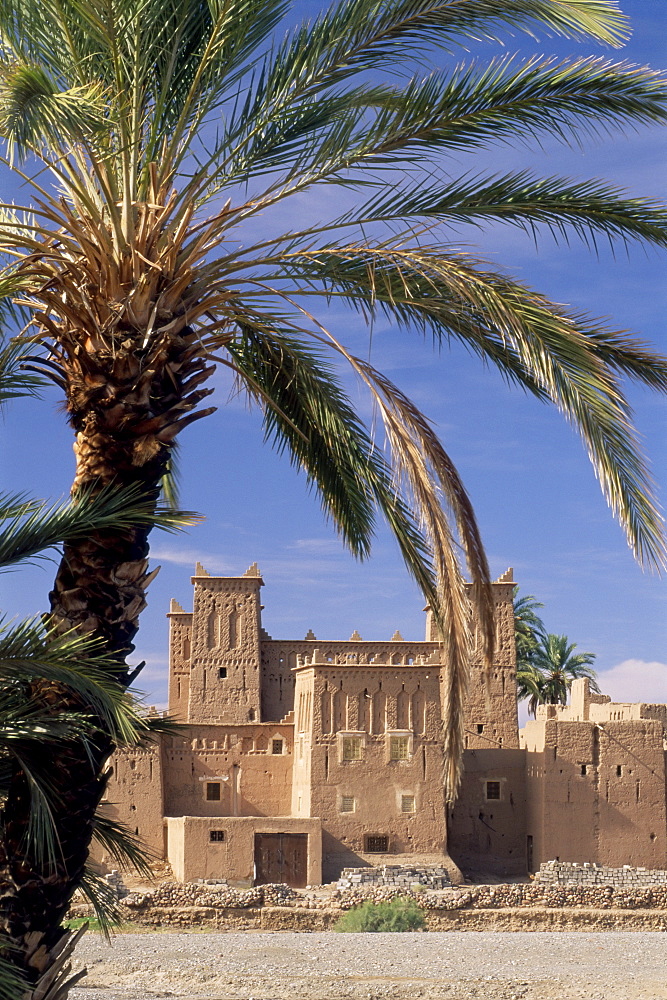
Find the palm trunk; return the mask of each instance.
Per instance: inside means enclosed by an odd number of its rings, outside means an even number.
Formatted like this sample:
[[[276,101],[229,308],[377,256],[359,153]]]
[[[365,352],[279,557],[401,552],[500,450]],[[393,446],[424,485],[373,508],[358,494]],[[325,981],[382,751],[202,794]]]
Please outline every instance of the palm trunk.
[[[210,374],[191,335],[177,336],[163,349],[158,366],[154,343],[150,359],[139,351],[119,350],[93,358],[69,368],[68,402],[76,437],[77,469],[73,493],[83,485],[138,484],[146,496],[157,501],[174,437],[185,424],[211,410],[188,413],[209,391],[189,391]],[[47,979],[61,958],[66,933],[60,925],[87,861],[95,813],[106,785],[105,766],[114,747],[109,734],[101,728],[92,757],[82,746],[71,745],[54,755],[52,777],[56,793],[53,820],[59,841],[57,861],[48,866],[27,851],[25,837],[31,810],[25,776],[17,766],[1,820],[4,827],[0,841],[0,939],[18,949],[17,964],[34,984],[33,999],[65,998],[69,987],[62,978]],[[51,611],[60,631],[72,629],[101,636],[118,663],[116,680],[126,687],[130,678],[126,659],[133,650],[139,615],[145,606],[145,591],[154,574],[148,573],[148,529],[137,528],[120,533],[109,531],[95,533],[75,544],[66,545],[51,596]],[[73,702],[63,689],[56,693],[58,709]],[[41,993],[38,983],[48,981],[53,992]]]
[[[83,969],[72,975],[71,959],[75,946],[88,926],[84,925],[77,932],[65,931],[56,945],[49,949],[44,945],[44,936],[36,932],[27,939],[27,956],[38,977],[33,987],[25,993],[21,1000],[65,1000],[75,984],[85,977],[87,970]]]

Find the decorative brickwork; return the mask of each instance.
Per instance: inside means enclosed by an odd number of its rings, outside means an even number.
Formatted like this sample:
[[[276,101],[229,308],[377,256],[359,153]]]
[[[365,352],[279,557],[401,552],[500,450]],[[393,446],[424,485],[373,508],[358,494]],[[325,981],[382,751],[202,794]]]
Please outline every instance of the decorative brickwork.
[[[260,571],[254,563],[242,577],[213,577],[198,563],[194,577],[193,612],[170,602],[169,712],[186,725],[179,735],[165,735],[156,747],[115,754],[104,806],[111,817],[125,823],[159,854],[165,851],[179,879],[226,878],[240,883],[288,881],[295,886],[335,880],[343,869],[360,869],[359,883],[388,877],[390,858],[416,865],[390,878],[419,881],[427,863],[475,872],[520,875],[555,857],[570,865],[540,870],[539,882],[552,878],[554,894],[563,892],[565,873],[583,890],[604,883],[626,887],[656,885],[656,873],[641,875],[641,869],[667,869],[667,814],[665,798],[665,734],[667,705],[619,705],[591,692],[585,679],[574,683],[569,706],[543,706],[518,737],[511,569],[494,584],[496,654],[488,672],[481,660],[478,630],[471,607],[470,626],[475,640],[465,712],[464,773],[458,800],[446,816],[442,782],[442,685],[445,672],[428,608],[425,641],[406,641],[397,629],[386,641],[364,640],[356,628],[348,641],[317,639],[311,629],[304,640],[272,640],[261,626]],[[635,874],[608,874],[630,863]],[[573,862],[604,864],[606,869],[578,867]]]

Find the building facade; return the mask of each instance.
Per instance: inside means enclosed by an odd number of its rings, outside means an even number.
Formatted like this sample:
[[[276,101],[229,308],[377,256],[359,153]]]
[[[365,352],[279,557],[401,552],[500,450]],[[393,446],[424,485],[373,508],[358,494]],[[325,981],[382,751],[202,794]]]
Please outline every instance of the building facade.
[[[336,879],[343,867],[416,861],[517,876],[551,859],[665,867],[665,706],[618,706],[588,691],[587,682],[576,682],[571,707],[545,706],[520,736],[517,718],[512,571],[495,581],[496,651],[491,677],[485,680],[480,657],[474,654],[465,725],[464,777],[456,806],[446,809],[442,784],[441,652],[427,611],[425,641],[405,641],[398,632],[387,642],[364,641],[355,631],[348,641],[319,641],[311,632],[302,640],[274,640],[262,629],[260,591],[263,582],[255,563],[242,577],[214,577],[196,565],[192,613],[172,601],[170,613],[169,713],[185,725],[181,734],[163,737],[153,748],[114,754],[104,809],[139,835],[155,853],[169,860],[178,879],[223,878],[241,884],[282,881],[299,887]]]

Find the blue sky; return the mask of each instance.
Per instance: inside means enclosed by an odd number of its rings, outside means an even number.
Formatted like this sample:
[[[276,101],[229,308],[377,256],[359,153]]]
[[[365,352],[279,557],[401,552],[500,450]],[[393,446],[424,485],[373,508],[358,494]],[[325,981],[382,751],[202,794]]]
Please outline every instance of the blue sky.
[[[667,701],[666,581],[640,572],[601,495],[580,442],[556,412],[506,386],[499,376],[459,349],[436,354],[415,335],[398,334],[379,322],[373,331],[372,358],[430,416],[466,484],[478,516],[494,576],[513,565],[521,589],[545,603],[543,617],[550,631],[566,633],[582,650],[595,651],[603,689],[618,699]],[[171,597],[191,606],[190,574],[197,558],[213,573],[239,574],[257,560],[264,577],[264,625],[275,638],[303,637],[310,627],[321,638],[347,638],[356,628],[364,638],[389,638],[396,628],[407,638],[423,637],[422,602],[389,535],[380,528],[371,560],[361,565],[345,553],[299,474],[262,443],[259,413],[249,410],[243,398],[229,398],[229,383],[220,375],[215,382],[218,413],[186,430],[181,437],[182,504],[203,513],[206,522],[177,537],[156,532],[153,542],[154,563],[163,568],[151,587],[136,652],[147,664],[140,681],[151,703],[163,703],[166,689],[167,625],[164,615]],[[555,299],[595,316],[609,317],[615,328],[633,330],[666,352],[664,256],[636,247],[613,254],[602,247],[598,259],[577,243],[557,247],[546,233],[536,245],[514,229],[495,226],[486,231],[466,229],[442,234],[443,241],[466,247]],[[476,159],[459,157],[452,171],[511,169],[532,166],[546,174],[608,178],[638,194],[664,198],[666,134],[645,130],[575,150],[551,144],[536,153],[502,146]],[[50,498],[67,494],[73,471],[71,438],[55,394],[38,403],[21,401],[6,411],[0,430],[1,487]],[[627,0],[621,5],[633,20],[634,38],[616,57],[665,66],[665,12],[657,0]],[[666,401],[641,390],[631,390],[637,423],[664,503],[667,492]],[[2,577],[1,607],[12,616],[44,611],[54,565],[48,562]],[[325,321],[356,349],[368,351],[368,334],[355,316],[329,309]],[[536,43],[518,37],[507,42],[506,51],[566,54],[601,50],[546,38]],[[324,217],[336,192],[322,188],[299,203],[300,220]],[[315,12],[322,4],[315,0],[294,4],[299,14]],[[496,47],[478,46],[479,56],[492,55]],[[359,395],[361,412],[370,415],[368,403]],[[15,191],[3,177],[4,196]]]

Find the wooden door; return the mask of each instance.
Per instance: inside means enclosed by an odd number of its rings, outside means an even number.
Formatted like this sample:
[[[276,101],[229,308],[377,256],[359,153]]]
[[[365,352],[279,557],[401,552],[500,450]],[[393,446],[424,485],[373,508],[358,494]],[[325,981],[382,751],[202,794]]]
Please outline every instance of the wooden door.
[[[255,838],[255,884],[284,883],[295,888],[304,888],[307,883],[307,834],[267,833],[256,833]]]

